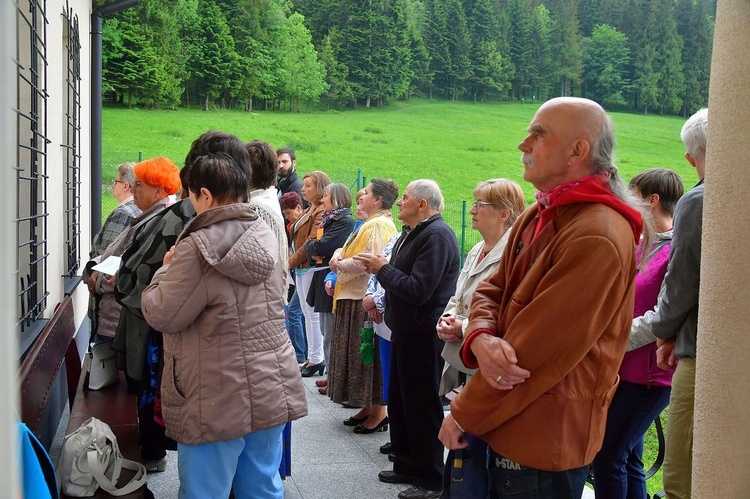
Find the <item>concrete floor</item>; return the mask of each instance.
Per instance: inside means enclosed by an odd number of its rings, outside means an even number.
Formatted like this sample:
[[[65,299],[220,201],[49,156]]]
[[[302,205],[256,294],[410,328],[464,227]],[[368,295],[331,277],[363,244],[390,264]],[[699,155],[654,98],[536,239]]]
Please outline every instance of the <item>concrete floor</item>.
[[[379,447],[388,441],[388,432],[359,435],[353,433],[352,428],[343,426],[342,421],[355,413],[356,409],[347,409],[330,401],[327,397],[319,394],[314,382],[322,377],[302,378],[305,384],[308,404],[308,416],[292,423],[292,475],[284,480],[284,499],[388,499],[397,498],[398,493],[409,486],[391,485],[380,482],[377,477],[379,471],[393,468],[386,456],[379,453]],[[153,474],[148,477],[148,486],[157,499],[177,499],[179,484],[176,453],[171,451],[166,472]],[[582,499],[594,498],[593,490],[586,488]]]
[[[379,471],[392,468],[387,456],[379,453],[379,447],[388,441],[388,432],[359,435],[354,434],[351,427],[347,427],[342,424],[344,420],[356,413],[356,409],[347,409],[330,401],[328,397],[319,394],[314,382],[322,377],[304,378],[308,405],[308,416],[292,423],[292,475],[284,480],[284,499],[318,499],[397,498],[398,493],[409,487],[380,482],[377,477]],[[166,472],[153,474],[148,477],[148,486],[157,499],[177,499],[179,486],[176,451],[170,453]]]

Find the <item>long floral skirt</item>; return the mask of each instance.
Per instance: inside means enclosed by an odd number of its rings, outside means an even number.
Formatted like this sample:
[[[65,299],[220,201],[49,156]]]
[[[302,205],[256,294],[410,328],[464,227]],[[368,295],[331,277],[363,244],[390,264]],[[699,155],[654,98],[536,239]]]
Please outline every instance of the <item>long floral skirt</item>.
[[[346,401],[353,407],[368,407],[373,404],[384,405],[381,368],[377,336],[374,336],[374,342],[373,365],[364,365],[360,354],[361,338],[360,334],[366,317],[361,300],[338,300],[336,306],[328,371],[328,395],[334,402],[339,403]]]

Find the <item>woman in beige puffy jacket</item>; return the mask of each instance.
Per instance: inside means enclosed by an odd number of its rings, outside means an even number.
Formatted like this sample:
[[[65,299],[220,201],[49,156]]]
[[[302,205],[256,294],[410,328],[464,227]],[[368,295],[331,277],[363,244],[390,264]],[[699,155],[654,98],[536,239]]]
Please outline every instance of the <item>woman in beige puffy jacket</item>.
[[[190,199],[198,214],[185,228],[142,296],[142,310],[150,326],[164,333],[164,369],[161,383],[163,414],[167,435],[178,442],[179,498],[228,497],[232,489],[236,498],[252,497],[283,498],[283,490],[278,468],[282,452],[282,431],[285,423],[307,414],[305,394],[294,351],[284,326],[283,299],[286,262],[280,261],[277,238],[249,204],[239,202],[247,190],[247,178],[229,155],[218,154],[199,157],[186,175]]]

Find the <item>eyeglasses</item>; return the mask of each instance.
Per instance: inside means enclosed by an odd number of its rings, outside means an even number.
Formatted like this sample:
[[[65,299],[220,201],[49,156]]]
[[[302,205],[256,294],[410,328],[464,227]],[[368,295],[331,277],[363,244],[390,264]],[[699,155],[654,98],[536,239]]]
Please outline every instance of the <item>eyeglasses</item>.
[[[125,184],[126,182],[115,179],[112,182],[112,186],[113,188],[119,183]]]
[[[475,200],[475,201],[472,206],[475,209],[480,209],[484,206],[493,206],[495,205],[489,202],[479,200]]]

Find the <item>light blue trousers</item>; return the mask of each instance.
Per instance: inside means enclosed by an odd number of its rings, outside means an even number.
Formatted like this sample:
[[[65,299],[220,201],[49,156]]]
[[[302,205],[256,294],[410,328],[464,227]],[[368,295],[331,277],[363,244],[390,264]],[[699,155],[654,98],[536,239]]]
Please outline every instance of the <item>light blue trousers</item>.
[[[178,444],[178,466],[180,482],[179,499],[226,499],[233,488],[236,499],[283,499],[283,487],[279,472],[279,466],[282,454],[282,433],[284,425],[272,429],[256,431],[235,439],[196,445]]]

